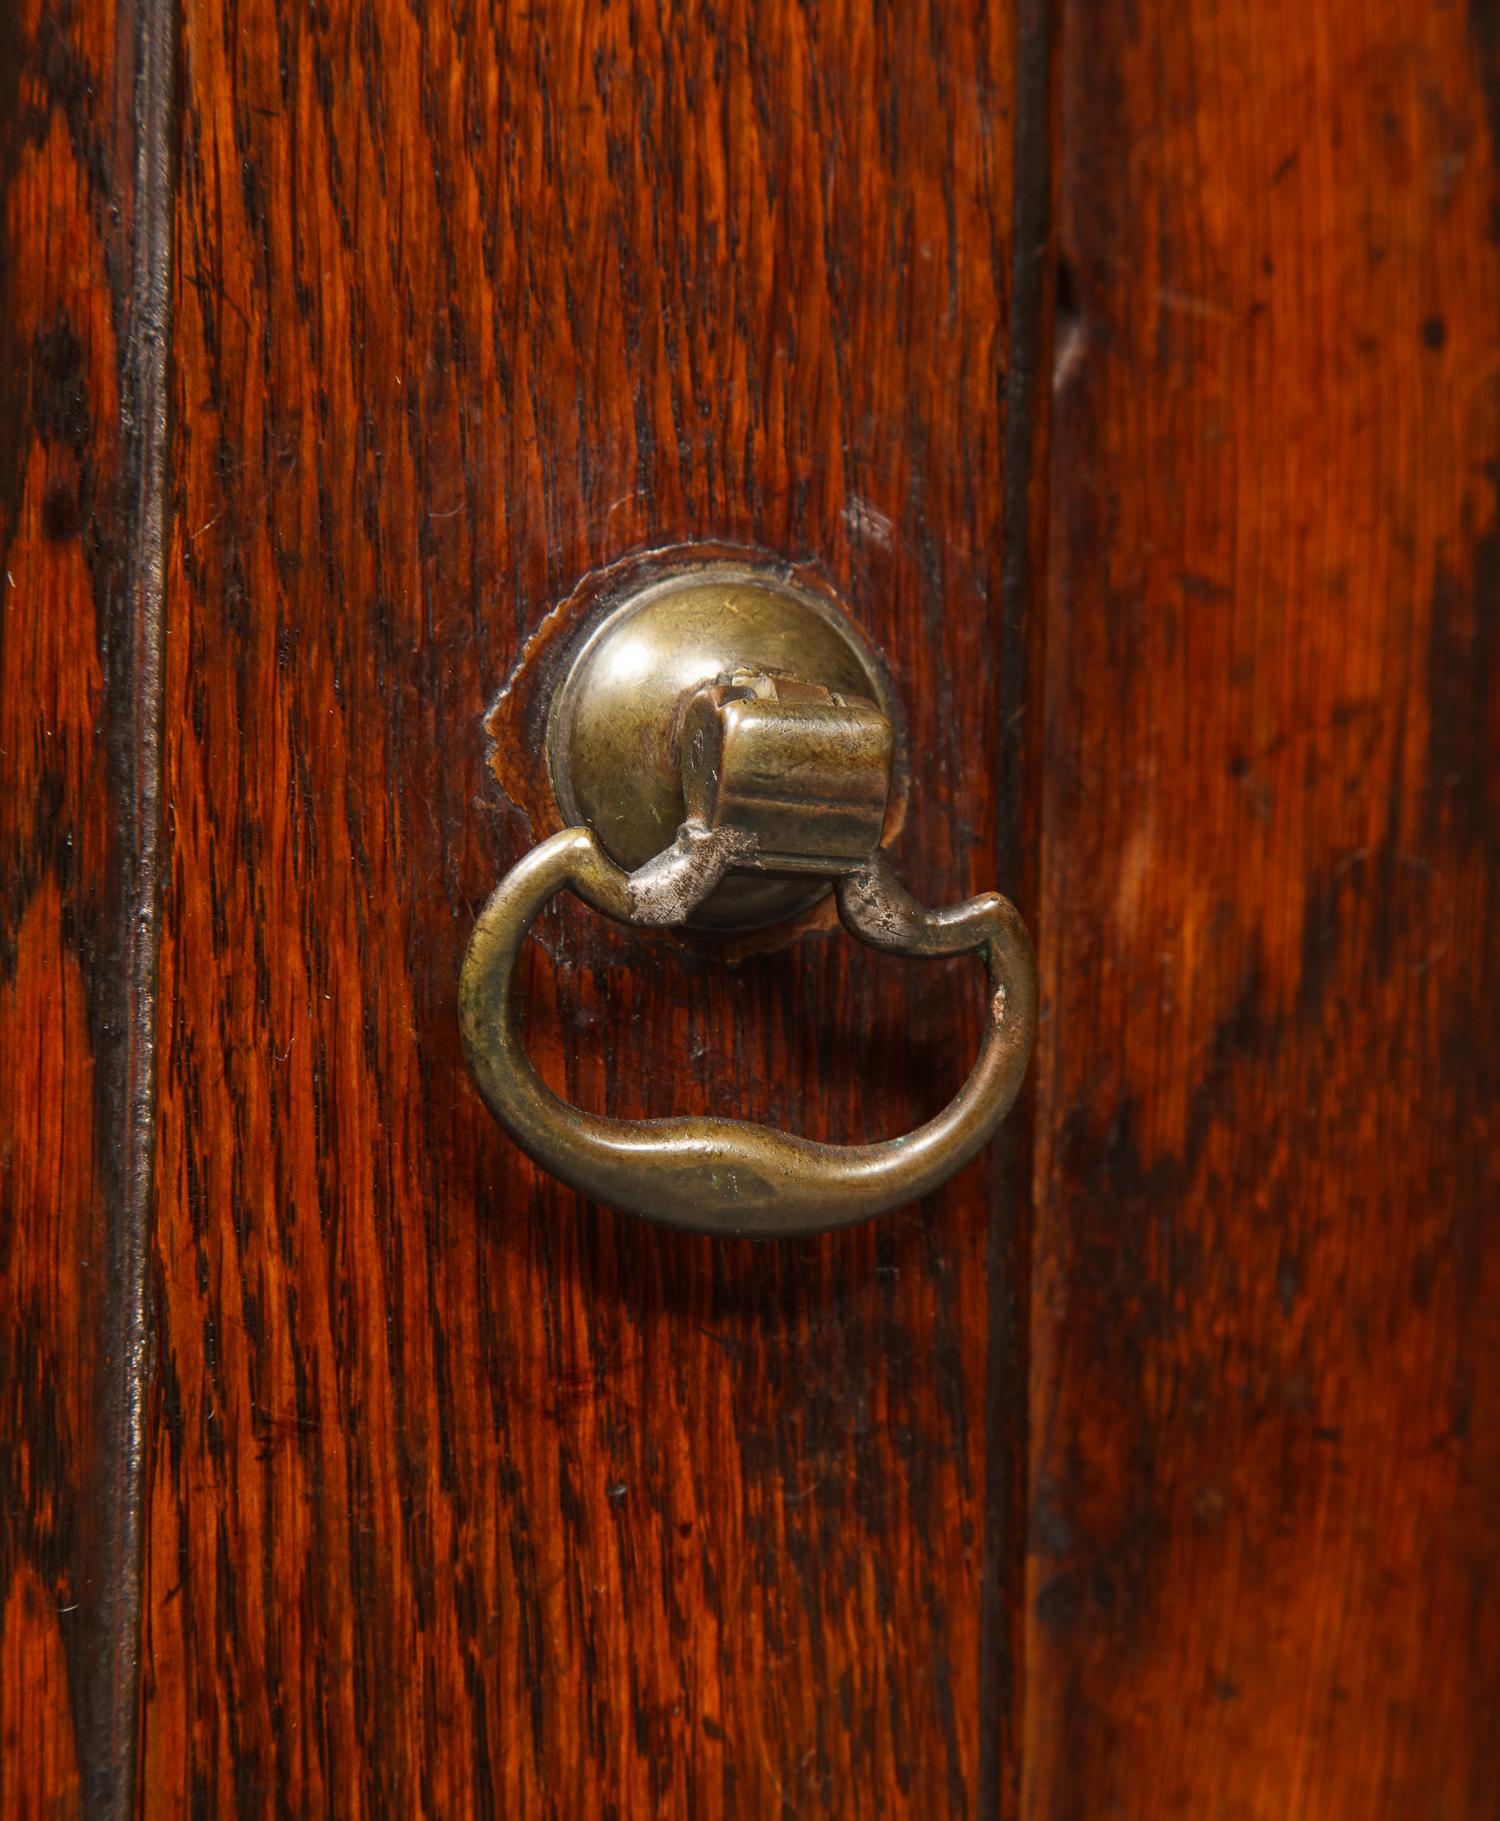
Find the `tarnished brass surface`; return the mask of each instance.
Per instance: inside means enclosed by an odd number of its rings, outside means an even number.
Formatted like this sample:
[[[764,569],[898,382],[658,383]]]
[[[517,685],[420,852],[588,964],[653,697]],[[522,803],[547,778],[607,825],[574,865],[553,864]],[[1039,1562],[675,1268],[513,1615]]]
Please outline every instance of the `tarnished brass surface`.
[[[740,674],[804,681],[826,694],[871,704],[891,728],[898,721],[880,663],[849,622],[829,602],[767,565],[718,560],[657,578],[614,606],[570,654],[548,718],[547,752],[554,793],[565,821],[589,826],[613,862],[629,871],[668,847],[687,814],[683,778],[683,720],[699,691]],[[778,922],[805,910],[829,889],[827,879],[795,872],[736,872],[695,908],[689,921],[702,928],[743,929]],[[587,880],[580,892],[600,909]]]
[[[743,671],[695,693],[683,717],[681,743],[682,783],[688,819],[709,828],[735,826],[754,836],[761,868],[830,876],[862,862],[880,843],[891,779],[894,730],[884,713],[872,702],[791,678]]]
[[[766,1237],[831,1229],[892,1209],[930,1192],[978,1151],[1014,1103],[1032,1050],[1036,1013],[1035,964],[1025,926],[1008,900],[990,893],[937,913],[923,909],[896,883],[885,853],[878,849],[837,881],[838,908],[847,929],[875,947],[918,958],[982,951],[989,978],[989,1013],[978,1059],[964,1087],[940,1115],[908,1135],[876,1144],[835,1147],[730,1118],[700,1116],[631,1123],[589,1114],[562,1101],[543,1083],[524,1052],[513,999],[514,966],[522,941],[536,915],[558,891],[573,889],[618,918],[647,924],[677,921],[734,867],[755,863],[755,838],[742,829],[689,824],[667,850],[630,874],[614,864],[588,828],[569,828],[530,851],[507,874],[480,914],[464,963],[460,989],[460,1017],[469,1060],[486,1101],[519,1145],[537,1162],[579,1192],[667,1225],[726,1234]]]
[[[551,709],[547,751],[563,812],[586,820],[543,841],[511,868],[482,911],[462,967],[460,1021],[471,1066],[489,1106],[528,1155],[578,1191],[669,1225],[729,1234],[764,1236],[832,1229],[925,1195],[978,1151],[1015,1100],[1030,1056],[1036,1016],[1036,972],[1026,929],[1009,901],[991,893],[937,913],[925,910],[897,884],[882,846],[897,740],[879,664],[830,605],[765,570],[717,562],[657,579],[614,607],[574,651]],[[526,1058],[512,999],[515,959],[532,921],[554,894],[569,888],[604,913],[634,924],[743,926],[801,911],[832,884],[844,926],[870,945],[914,958],[982,952],[990,980],[989,1015],[977,1062],[962,1090],[939,1116],[908,1135],[876,1144],[836,1147],[730,1118],[699,1116],[633,1123],[588,1114],[555,1097]]]

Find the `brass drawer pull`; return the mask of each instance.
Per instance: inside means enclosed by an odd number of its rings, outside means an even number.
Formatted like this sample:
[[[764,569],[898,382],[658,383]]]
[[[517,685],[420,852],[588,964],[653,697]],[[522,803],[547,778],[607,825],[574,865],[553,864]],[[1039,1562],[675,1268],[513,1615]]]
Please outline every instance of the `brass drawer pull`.
[[[892,1209],[930,1192],[976,1153],[1003,1119],[1018,1094],[1032,1047],[1036,1012],[1035,964],[1025,926],[1009,900],[991,892],[939,912],[924,909],[898,884],[880,840],[891,773],[893,726],[878,702],[787,674],[729,662],[678,699],[669,735],[679,749],[683,817],[673,844],[630,871],[615,862],[591,827],[572,826],[537,845],[509,870],[480,913],[463,965],[459,1010],[468,1059],[487,1104],[514,1139],[535,1161],[579,1192],[674,1227],[765,1237],[834,1228]],[[516,958],[531,923],[553,896],[567,888],[622,922],[656,926],[687,922],[739,875],[759,872],[832,883],[844,927],[872,947],[919,959],[982,952],[989,977],[989,1009],[978,1058],[963,1088],[938,1116],[909,1134],[874,1144],[831,1146],[737,1119],[698,1115],[632,1123],[587,1113],[554,1096],[525,1055],[512,991]],[[634,641],[659,631],[633,602],[624,612]],[[584,665],[611,662],[595,640],[575,664],[564,692]],[[755,647],[755,630],[736,622],[731,634]],[[612,788],[628,799],[632,780],[617,775]]]

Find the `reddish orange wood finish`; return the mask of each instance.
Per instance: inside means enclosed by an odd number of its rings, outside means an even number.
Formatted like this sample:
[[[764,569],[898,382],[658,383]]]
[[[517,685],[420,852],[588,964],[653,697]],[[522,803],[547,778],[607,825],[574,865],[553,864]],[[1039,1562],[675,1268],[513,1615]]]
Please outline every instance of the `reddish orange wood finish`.
[[[144,1765],[151,1812],[275,1805],[303,1814],[989,1813],[981,1778],[981,1555],[1004,1474],[987,1471],[988,1252],[999,1208],[980,1164],[921,1209],[837,1239],[759,1249],[681,1239],[577,1202],[512,1149],[477,1101],[457,1046],[455,977],[477,903],[529,839],[486,775],[480,718],[527,635],[587,568],[656,542],[734,538],[823,563],[893,667],[921,760],[900,864],[934,902],[993,882],[1013,49],[1009,8],[493,6],[454,20],[388,3],[310,11],[255,1],[185,8],[175,374],[177,508],[170,580],[159,1186],[160,1371],[149,1513]],[[977,1039],[979,983],[965,966],[903,969],[828,934],[730,968],[567,907],[544,921],[529,969],[532,1053],[579,1101],[630,1116],[717,1106],[840,1139],[903,1130],[953,1091]]]
[[[1490,1817],[1500,1708],[1499,1200],[1500,40],[1493,9],[1207,0],[1063,11],[1066,81],[1054,145],[1042,0],[878,8],[859,0],[501,7],[211,5],[160,0],[23,3],[0,27],[0,1802],[7,1814],[1018,1815],[1037,1821]],[[913,725],[902,873],[932,902],[998,881],[1035,917],[1046,995],[1034,1103],[993,1152],[924,1208],[834,1239],[759,1248],[680,1239],[576,1202],[520,1159],[478,1105],[457,1046],[455,975],[476,904],[534,832],[485,769],[481,716],[527,636],[591,565],[681,538],[735,539],[822,564],[890,663]],[[905,969],[824,932],[732,962],[565,907],[545,918],[527,963],[533,1053],[572,1097],[629,1116],[715,1106],[840,1139],[902,1130],[952,1092],[980,1019],[967,968]],[[1042,448],[1054,149],[1062,234],[1051,461]],[[140,1457],[132,1401],[148,1380],[140,1245],[150,1237],[157,1336]],[[174,419],[166,599],[153,560],[168,402]]]
[[[95,34],[66,32],[34,6],[7,22],[0,69],[12,92],[4,100],[4,220],[0,228],[4,396],[0,417],[0,589],[0,809],[7,873],[0,985],[0,1250],[3,1315],[4,1518],[0,1525],[0,1702],[0,1808],[15,1815],[79,1801],[81,1752],[71,1709],[82,1685],[85,1498],[103,1455],[93,1401],[106,1287],[106,1207],[95,1140],[95,1063],[90,1026],[92,965],[106,927],[112,805],[95,729],[103,690],[96,635],[101,595],[111,579],[90,563],[94,512],[110,523],[119,467],[116,353],[93,185],[48,75],[62,61],[109,81],[113,50],[108,15],[92,21]],[[93,296],[77,297],[73,268],[95,276]]]
[[[120,1812],[134,1773],[140,1459],[132,1419],[144,1365],[142,1242],[148,1211],[141,1108],[149,1108],[152,788],[150,658],[159,600],[146,558],[161,502],[153,481],[161,428],[145,409],[161,345],[156,300],[143,277],[162,251],[154,236],[159,168],[140,186],[137,153],[160,142],[161,112],[140,102],[136,74],[156,67],[158,21],[149,5],[60,7],[24,0],[0,17],[0,1087],[0,1811],[9,1816]]]
[[[1464,1817],[1493,1815],[1500,1709],[1500,1325],[1497,1157],[1500,778],[1500,262],[1496,152],[1500,83],[1493,8],[1195,2],[1068,11],[1061,196],[1077,318],[1059,333],[1039,930],[1049,1012],[1038,1078],[1026,1815],[1042,1817]]]

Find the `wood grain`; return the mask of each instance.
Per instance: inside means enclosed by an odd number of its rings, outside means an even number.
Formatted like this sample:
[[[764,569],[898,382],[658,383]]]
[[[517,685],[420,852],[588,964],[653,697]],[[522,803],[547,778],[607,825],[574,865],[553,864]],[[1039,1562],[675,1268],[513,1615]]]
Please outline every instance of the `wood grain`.
[[[996,1497],[1019,1487],[1019,1464],[991,1461],[990,1288],[1014,1242],[979,1164],[922,1209],[835,1239],[759,1249],[668,1236],[575,1199],[538,1175],[489,1122],[463,1071],[454,1003],[459,957],[477,904],[529,837],[486,778],[480,717],[526,637],[586,570],[636,549],[687,538],[735,539],[822,564],[891,663],[922,762],[899,863],[934,903],[994,882],[1014,46],[1008,6],[578,5],[411,10],[387,0],[312,9],[188,3],[184,12],[166,772],[168,805],[157,1253],[162,1324],[148,1531],[144,1775],[149,1812],[990,1815],[1001,1768],[981,1761],[980,1685],[1018,1697],[996,1666],[1005,1614],[979,1596]],[[953,1091],[979,1031],[978,983],[963,966],[912,972],[827,935],[732,967],[615,930],[572,905],[544,919],[528,965],[532,1053],[579,1102],[628,1116],[718,1107],[840,1139],[902,1130]]]
[[[0,1716],[0,1809],[7,1815],[124,1814],[133,1789],[139,1628],[140,1396],[146,1368],[144,1244],[149,1214],[156,783],[160,577],[151,557],[160,540],[167,258],[159,237],[171,27],[154,6],[24,4],[7,8],[0,26],[0,840],[5,888],[0,916]]]
[[[1500,1248],[1496,1248],[1500,760],[1500,249],[1497,245],[1500,64],[1493,10],[1342,1],[1319,7],[1152,1],[1132,9],[1067,8],[1061,223],[1073,310],[1059,330],[1039,941],[1047,984],[1038,1091],[1026,1814],[1033,1817],[1490,1817],[1500,1666],[1495,1511],[1500,1502]]]
[[[1043,4],[621,6],[184,5],[180,118],[170,117],[175,7],[24,4],[0,23],[0,798],[6,886],[0,933],[0,1809],[7,1813],[745,1814],[1489,1817],[1500,1683],[1494,1511],[1500,1502],[1496,868],[1500,860],[1500,36],[1490,7],[1168,5],[1066,10],[1053,461],[1042,463],[1051,328],[1052,16]],[[901,868],[935,902],[998,880],[1034,908],[1047,992],[1034,1118],[925,1208],[854,1234],[773,1249],[684,1241],[575,1202],[507,1147],[466,1081],[453,990],[474,907],[533,832],[485,772],[481,715],[525,639],[590,566],[690,537],[739,540],[822,565],[894,668],[917,758]],[[528,962],[533,1052],[580,1103],[631,1116],[717,1106],[839,1139],[900,1130],[952,1091],[980,1020],[966,969],[905,970],[824,934],[735,962],[613,929],[571,905],[547,916]],[[154,1138],[158,1365],[150,1396],[143,1263]],[[162,589],[169,290],[174,310],[172,540]],[[165,796],[161,1075],[154,1084],[158,811]],[[136,1599],[143,1433],[149,1444],[145,1612]]]

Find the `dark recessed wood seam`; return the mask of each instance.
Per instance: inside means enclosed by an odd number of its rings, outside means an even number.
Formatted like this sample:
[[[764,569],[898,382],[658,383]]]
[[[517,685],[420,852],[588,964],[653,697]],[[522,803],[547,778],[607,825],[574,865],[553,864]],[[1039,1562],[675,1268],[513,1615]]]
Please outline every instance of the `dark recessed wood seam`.
[[[153,1361],[147,1269],[153,1186],[160,898],[165,551],[174,161],[172,151],[176,0],[136,0],[132,22],[134,61],[134,237],[120,376],[125,552],[123,588],[111,608],[107,635],[116,672],[109,740],[120,827],[121,880],[113,998],[120,1020],[105,1064],[98,1141],[105,1164],[110,1271],[103,1395],[104,1455],[99,1648],[95,1721],[83,1743],[87,1813],[114,1821],[135,1809],[138,1750],[146,1395]]]
[[[997,879],[1032,920],[1039,886],[1040,771],[1051,357],[1056,292],[1054,239],[1059,26],[1055,0],[1018,0],[1010,323],[1004,457]],[[1028,1501],[1028,1393],[1034,1092],[1029,1089],[992,1150],[986,1279],[989,1319],[985,1401],[985,1490],[980,1627],[980,1745],[977,1813],[987,1821],[1019,1813],[1024,1675],[1026,1514]]]

